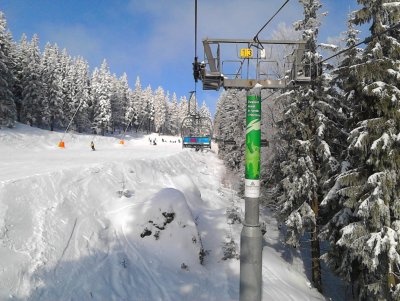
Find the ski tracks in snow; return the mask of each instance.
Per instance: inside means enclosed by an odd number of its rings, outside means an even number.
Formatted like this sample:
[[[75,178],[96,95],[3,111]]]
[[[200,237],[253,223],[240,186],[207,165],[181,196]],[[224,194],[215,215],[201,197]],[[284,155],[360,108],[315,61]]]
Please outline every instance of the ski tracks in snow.
[[[159,292],[161,297],[159,300],[163,300],[167,301],[171,300],[169,297],[167,292],[163,285],[159,283],[157,277],[154,276],[154,272],[148,267],[148,264],[143,257],[143,256],[139,249],[133,240],[128,239],[125,233],[125,228],[122,224],[119,230],[122,234],[123,239],[125,243],[122,243],[122,244],[125,254],[130,254],[130,250],[132,252],[141,265],[141,267],[145,270],[146,274],[146,275],[149,279],[148,284],[155,285],[155,286]],[[118,235],[120,240],[121,238],[120,234]],[[128,250],[126,246],[128,246],[129,250]]]
[[[66,245],[63,250],[61,255],[57,262],[57,263],[54,269],[54,273],[56,273],[58,267],[65,254],[65,253],[69,246],[72,238],[74,234],[75,229],[77,224],[78,218],[75,218],[75,220],[69,237]]]

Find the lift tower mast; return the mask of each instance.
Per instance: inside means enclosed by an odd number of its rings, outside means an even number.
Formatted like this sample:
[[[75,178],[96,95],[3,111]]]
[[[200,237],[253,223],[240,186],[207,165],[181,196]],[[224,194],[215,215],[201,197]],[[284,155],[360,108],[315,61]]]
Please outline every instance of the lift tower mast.
[[[253,39],[203,39],[204,60],[199,62],[196,51],[193,66],[194,81],[202,80],[203,90],[218,90],[222,87],[226,89],[243,89],[247,90],[245,161],[245,217],[241,234],[240,253],[240,301],[261,301],[262,293],[262,237],[259,218],[260,177],[261,119],[261,89],[284,89],[292,85],[308,84],[311,80],[311,75],[315,73],[315,66],[305,60],[306,40],[259,40],[258,35],[281,9],[287,4],[287,0],[269,21],[263,27]],[[272,52],[290,48],[291,54],[286,57],[285,62],[279,62],[267,57],[267,49]],[[275,73],[268,72],[277,65],[282,66],[287,72],[281,77]],[[228,55],[236,52],[236,57],[227,59],[221,55],[224,50]],[[197,0],[195,0],[196,28],[195,43],[197,43]]]

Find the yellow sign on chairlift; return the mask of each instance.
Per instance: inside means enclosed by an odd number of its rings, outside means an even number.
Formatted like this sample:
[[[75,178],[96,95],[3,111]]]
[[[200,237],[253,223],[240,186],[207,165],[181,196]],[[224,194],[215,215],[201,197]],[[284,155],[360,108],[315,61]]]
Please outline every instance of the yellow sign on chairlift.
[[[250,48],[241,48],[240,51],[240,58],[252,58],[253,56],[253,50]]]

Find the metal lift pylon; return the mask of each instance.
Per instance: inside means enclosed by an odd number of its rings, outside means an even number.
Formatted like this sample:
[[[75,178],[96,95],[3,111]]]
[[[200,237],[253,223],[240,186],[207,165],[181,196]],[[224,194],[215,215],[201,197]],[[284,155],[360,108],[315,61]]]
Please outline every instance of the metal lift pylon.
[[[272,19],[288,2],[287,0],[277,12],[262,28],[253,39],[203,39],[204,60],[200,63],[197,56],[197,0],[195,0],[195,57],[193,65],[193,74],[195,82],[202,81],[203,90],[218,90],[222,87],[226,89],[243,89],[247,90],[246,123],[245,176],[245,217],[241,234],[240,253],[240,301],[261,301],[262,295],[262,236],[259,218],[260,178],[261,120],[261,89],[284,89],[295,85],[308,84],[316,73],[317,66],[305,59],[307,41],[299,40],[259,40],[258,35]],[[269,61],[266,58],[266,48],[271,46],[271,52],[274,46],[292,47],[292,51],[285,61],[283,76],[275,75],[271,76],[268,72],[263,72],[262,63],[268,65]],[[223,46],[236,45],[236,59],[222,60]],[[232,63],[237,65],[233,68],[225,70],[226,65]]]

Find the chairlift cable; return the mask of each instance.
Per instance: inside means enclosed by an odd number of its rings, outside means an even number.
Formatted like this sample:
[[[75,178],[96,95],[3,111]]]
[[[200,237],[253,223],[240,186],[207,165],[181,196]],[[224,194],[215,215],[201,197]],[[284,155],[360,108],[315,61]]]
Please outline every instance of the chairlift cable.
[[[335,54],[317,63],[321,64],[333,58],[350,50],[362,44],[366,44],[370,42],[373,38],[378,37],[388,32],[389,31],[399,28],[400,30],[400,21],[398,24],[394,25],[383,31],[366,38],[362,41],[343,50],[342,50]]]
[[[195,0],[195,61],[199,60],[198,59],[197,52],[197,0]],[[195,81],[195,85],[194,92],[196,97],[197,91],[197,81]]]
[[[254,37],[253,39],[257,44],[261,44],[259,42],[258,36],[265,28],[275,17],[286,5],[290,0],[286,0],[283,4],[275,13],[262,27],[257,33]]]
[[[194,91],[195,97],[197,94],[197,83],[200,70],[197,53],[197,14],[198,16],[197,7],[197,0],[195,0],[195,27],[194,32],[195,30],[194,49],[194,58],[193,69],[195,82],[194,85]],[[189,100],[189,111],[190,109],[190,98]]]
[[[195,46],[194,44],[195,48],[194,46],[195,50],[195,58],[197,58],[197,0],[195,0]]]
[[[261,103],[262,102],[267,99],[271,97],[277,93],[278,91],[279,93],[279,90],[275,90],[275,91],[271,93],[267,96],[266,97],[261,99]]]

